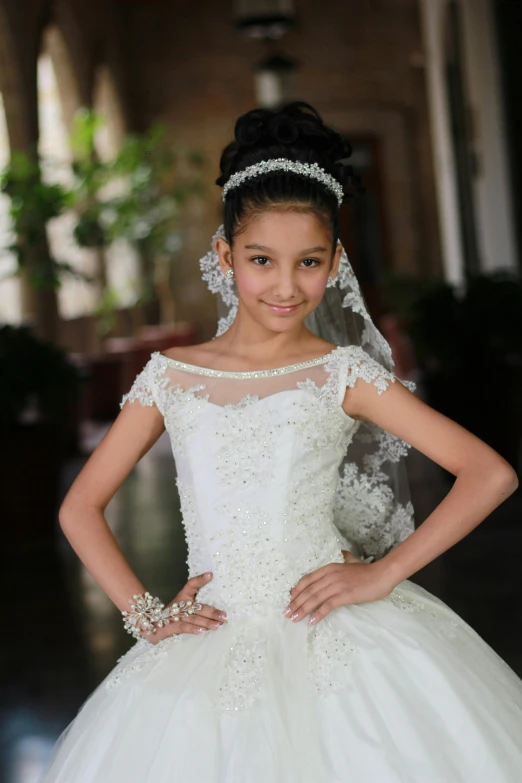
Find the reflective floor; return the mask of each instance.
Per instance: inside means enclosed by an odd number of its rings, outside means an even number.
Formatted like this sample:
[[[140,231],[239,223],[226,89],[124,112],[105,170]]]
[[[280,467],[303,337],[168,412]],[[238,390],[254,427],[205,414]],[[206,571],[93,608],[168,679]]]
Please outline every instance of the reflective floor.
[[[130,637],[124,632],[119,611],[100,589],[78,559],[57,525],[55,547],[35,551],[28,545],[26,550],[10,551],[8,539],[4,536],[1,581],[5,605],[2,620],[0,703],[0,783],[34,783],[58,735],[74,717],[84,700],[130,646]],[[450,604],[522,677],[522,494],[520,490],[463,541],[411,578]],[[107,508],[108,522],[133,569],[150,592],[168,602],[186,581],[186,550],[174,477],[174,466],[165,434],[134,470]],[[439,468],[414,451],[408,459],[411,488],[418,524],[426,517],[449,489]],[[62,495],[83,464],[83,459],[67,464],[63,477]],[[88,434],[94,445],[103,432],[95,428]]]

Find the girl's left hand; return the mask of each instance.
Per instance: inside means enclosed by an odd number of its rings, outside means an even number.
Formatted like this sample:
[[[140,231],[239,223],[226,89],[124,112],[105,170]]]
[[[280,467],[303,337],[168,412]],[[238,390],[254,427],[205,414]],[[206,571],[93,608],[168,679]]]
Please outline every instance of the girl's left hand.
[[[365,563],[355,558],[353,562],[343,563],[330,563],[302,577],[290,592],[292,600],[283,613],[295,622],[311,612],[315,612],[308,622],[315,624],[338,606],[376,601],[387,597],[396,585],[392,583],[379,562]]]

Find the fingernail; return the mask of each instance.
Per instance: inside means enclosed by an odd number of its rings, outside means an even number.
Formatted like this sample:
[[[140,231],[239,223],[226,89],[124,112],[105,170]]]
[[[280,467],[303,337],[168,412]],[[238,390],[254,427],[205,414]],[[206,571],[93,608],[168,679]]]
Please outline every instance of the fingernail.
[[[313,615],[309,618],[309,623],[312,624],[314,624],[315,623],[317,618]]]
[[[198,630],[199,633],[207,631],[207,629],[203,627],[198,628]]]
[[[213,625],[214,628],[216,629],[221,627],[222,625],[222,624],[218,622],[214,622]]]
[[[286,607],[283,612],[284,615],[289,616],[291,611],[290,607]]]
[[[226,620],[228,619],[227,614],[226,612],[221,612],[219,616],[221,619]]]
[[[298,616],[298,612],[295,612],[291,617],[292,620],[295,620]]]
[[[212,576],[212,572],[206,572],[205,575],[205,577],[209,577]]]

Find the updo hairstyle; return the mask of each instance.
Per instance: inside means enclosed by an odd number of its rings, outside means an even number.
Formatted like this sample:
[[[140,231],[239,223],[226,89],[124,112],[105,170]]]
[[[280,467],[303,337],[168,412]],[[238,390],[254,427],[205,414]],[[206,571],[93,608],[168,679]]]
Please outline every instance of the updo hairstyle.
[[[276,158],[286,158],[304,163],[316,163],[339,182],[343,189],[343,203],[347,203],[356,195],[365,191],[347,161],[352,153],[351,145],[343,136],[326,125],[316,110],[305,101],[294,101],[276,110],[258,108],[241,115],[236,121],[233,141],[226,146],[220,158],[220,176],[215,183],[223,187],[233,174],[253,164]],[[225,199],[223,220],[225,236],[232,248],[237,236],[254,216],[268,209],[288,209],[312,212],[332,233],[332,256],[339,237],[338,205],[337,196],[323,184],[314,179],[288,171],[276,171],[264,173],[248,179],[228,192]]]

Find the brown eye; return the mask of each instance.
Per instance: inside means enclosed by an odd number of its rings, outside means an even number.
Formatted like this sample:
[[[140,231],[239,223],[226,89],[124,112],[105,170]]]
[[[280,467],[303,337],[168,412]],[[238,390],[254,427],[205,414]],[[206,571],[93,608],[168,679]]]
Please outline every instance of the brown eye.
[[[309,259],[304,259],[302,263],[309,262],[313,262],[310,264],[306,264],[306,268],[312,268],[320,264],[321,263],[318,259],[308,258]]]
[[[265,261],[269,261],[270,260],[266,257],[262,256],[256,256],[251,259],[254,263],[258,261],[259,260]],[[267,265],[262,263],[260,264],[256,263],[256,265],[261,266],[265,266]]]

